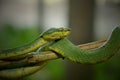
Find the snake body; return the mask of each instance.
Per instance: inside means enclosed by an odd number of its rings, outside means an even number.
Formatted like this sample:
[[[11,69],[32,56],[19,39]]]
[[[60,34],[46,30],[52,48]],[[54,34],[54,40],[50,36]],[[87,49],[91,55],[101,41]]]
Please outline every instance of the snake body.
[[[60,39],[67,36],[70,32],[70,29],[68,28],[53,28],[49,29],[48,31],[46,31],[43,33],[36,39],[29,43],[19,47],[8,49],[6,49],[0,50],[0,59],[4,59],[13,57],[18,56],[19,58],[21,54],[23,57],[25,53],[26,54],[30,52],[34,51],[40,47],[50,42],[51,41],[58,39]]]
[[[9,80],[13,79],[17,79],[22,78],[34,73],[43,68],[46,64],[46,62],[41,62],[33,66],[25,67],[18,68],[12,69],[1,70],[0,73],[0,78],[5,79],[9,79],[7,80],[11,79]]]
[[[30,52],[35,51],[37,49],[38,49],[43,46],[52,41],[66,37],[68,34],[69,36],[70,30],[69,28],[53,28],[51,29],[50,29],[47,31],[41,34],[38,38],[31,42],[27,44],[20,47],[8,49],[0,50],[0,59],[6,59],[8,60],[17,56],[18,57],[24,56],[25,55]],[[32,74],[39,70],[44,66],[45,66],[46,62],[47,61],[38,63],[35,65],[30,66],[28,62],[28,66],[25,66],[18,68],[19,67],[15,68],[16,66],[13,65],[12,67],[15,69],[4,69],[0,71],[0,78],[9,79],[16,79],[21,78],[28,75]],[[15,60],[17,59],[16,57]]]
[[[116,27],[113,31],[109,39],[108,39],[106,43],[98,48],[90,50],[87,50],[81,49],[77,47],[73,44],[67,39],[66,38],[64,39],[59,40],[55,43],[47,48],[49,48],[49,50],[51,50],[57,53],[70,60],[71,61],[79,63],[88,64],[93,64],[105,61],[107,60],[116,53],[117,53],[120,48],[120,27]]]
[[[15,48],[4,50],[0,50],[0,59],[2,60],[7,59],[12,57],[23,56],[38,49],[40,48],[38,47],[43,47],[42,49],[43,51],[47,50],[48,51],[52,51],[59,55],[58,56],[67,58],[68,59],[71,61],[79,63],[88,64],[93,64],[105,61],[107,60],[116,53],[117,53],[120,48],[120,28],[118,25],[113,31],[110,37],[105,44],[95,49],[88,50],[82,49],[81,49],[77,47],[73,44],[66,38],[65,38],[70,32],[70,30],[65,28],[51,29],[45,32],[39,37],[33,41],[23,46]],[[24,77],[33,73],[42,68],[46,63],[47,57],[44,63],[44,61],[31,66],[26,66],[18,67],[11,69],[6,69],[0,70],[0,77],[6,79],[15,79],[19,78]],[[46,46],[46,44],[47,44],[51,42],[52,40],[54,42]]]

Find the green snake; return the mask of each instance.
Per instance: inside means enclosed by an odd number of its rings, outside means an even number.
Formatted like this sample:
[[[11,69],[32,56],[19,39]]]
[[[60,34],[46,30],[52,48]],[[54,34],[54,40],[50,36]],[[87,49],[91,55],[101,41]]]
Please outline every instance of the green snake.
[[[70,29],[68,28],[52,28],[44,32],[37,38],[33,41],[22,46],[14,48],[8,49],[0,50],[0,59],[5,60],[5,59],[10,60],[8,59],[12,60],[10,59],[14,60],[14,59],[16,60],[17,58],[26,57],[23,55],[27,55],[28,53],[36,50],[43,46],[44,46],[55,40],[63,38],[70,34]],[[35,66],[37,65],[34,65],[30,67],[29,66],[27,67],[22,67],[13,69],[9,69],[1,70],[0,73],[0,77],[3,78],[7,79],[8,78],[13,78],[11,79],[23,77],[31,74],[35,72],[39,69],[41,69],[44,65],[45,67],[45,63],[47,62],[44,62],[40,63],[42,62],[38,63],[40,65]],[[27,74],[22,74],[22,72],[24,72]],[[29,71],[30,70],[32,71]]]
[[[44,34],[30,43],[24,46],[16,48],[5,50],[1,50],[0,53],[0,59],[5,59],[7,58],[16,56],[21,55],[28,54],[26,53],[34,51],[40,47],[42,47],[44,44],[43,50],[51,51],[55,52],[63,57],[64,57],[70,60],[71,61],[79,63],[88,64],[93,64],[105,61],[107,60],[112,56],[119,51],[120,47],[120,28],[119,26],[117,27],[113,30],[111,35],[105,44],[104,44],[98,48],[89,50],[81,49],[77,47],[69,41],[66,37],[70,32],[70,31],[71,30],[62,28],[44,32]],[[12,73],[17,73],[17,71],[20,71],[21,73],[21,68],[16,68],[15,70],[13,69],[8,69],[0,71],[0,77],[6,78],[10,78],[10,74],[12,70],[14,72]],[[45,44],[52,42],[50,41],[55,41],[52,44],[46,45]],[[22,74],[18,74],[18,76],[24,77],[25,76],[27,75],[25,74],[22,76],[20,75]],[[11,78],[16,78],[15,75]],[[29,74],[26,74],[28,75],[32,73],[30,71]],[[7,74],[8,72],[8,76],[5,75],[5,73]],[[42,65],[44,64],[40,64],[40,68]],[[30,68],[28,67],[22,67],[25,68]],[[36,71],[34,68],[33,72]],[[35,67],[35,66],[36,65],[32,66]],[[4,54],[1,53],[3,52]],[[55,31],[57,32],[54,32]],[[27,73],[27,70],[26,71]]]
[[[120,48],[120,27],[116,27],[113,31],[111,35],[105,44],[101,46],[98,48],[90,50],[87,50],[81,49],[77,47],[73,44],[67,39],[66,38],[59,40],[57,40],[54,44],[49,46],[47,49],[51,50],[57,53],[70,60],[71,61],[84,64],[93,64],[105,61],[107,60],[116,53],[117,53]]]
[[[70,29],[68,28],[51,28],[53,29],[49,29],[49,30],[44,32],[37,38],[31,42],[19,47],[8,49],[6,49],[0,50],[0,59],[4,59],[13,57],[17,56],[20,57],[20,55],[23,55],[36,50],[40,47],[51,42],[52,41],[66,37],[70,32]]]
[[[32,74],[43,68],[46,64],[46,62],[42,62],[33,66],[25,67],[24,67],[12,69],[2,70],[0,72],[0,78],[5,79],[9,79],[7,80],[12,79],[17,79],[28,76],[31,74]]]

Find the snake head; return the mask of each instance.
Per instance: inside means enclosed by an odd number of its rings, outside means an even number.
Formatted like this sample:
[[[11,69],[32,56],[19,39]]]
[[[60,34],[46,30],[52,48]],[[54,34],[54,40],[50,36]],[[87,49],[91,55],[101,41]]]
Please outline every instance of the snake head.
[[[43,39],[48,40],[54,40],[61,39],[69,35],[70,33],[70,29],[68,28],[52,28],[46,31],[42,34]]]

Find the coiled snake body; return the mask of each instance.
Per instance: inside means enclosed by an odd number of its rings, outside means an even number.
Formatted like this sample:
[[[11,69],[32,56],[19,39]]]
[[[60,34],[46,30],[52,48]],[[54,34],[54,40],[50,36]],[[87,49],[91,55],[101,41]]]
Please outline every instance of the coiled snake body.
[[[86,64],[93,64],[105,61],[107,60],[116,53],[117,53],[120,48],[120,27],[116,27],[118,28],[115,28],[111,35],[105,44],[96,49],[88,50],[86,50],[78,48],[67,39],[65,38],[66,39],[62,39],[58,41],[49,47],[50,50],[52,50],[70,60],[74,62]]]
[[[50,42],[51,41],[64,38],[65,37],[70,33],[70,30],[67,28],[63,28],[55,29],[57,28],[53,28],[51,29],[50,29],[47,31],[41,34],[38,38],[31,42],[22,46],[14,48],[8,49],[0,50],[0,59],[7,59],[8,58],[17,56],[25,54],[36,50],[40,47]]]
[[[51,42],[49,41],[55,41],[52,44],[44,46],[45,47],[41,50],[48,51],[53,51],[57,54],[61,55],[62,57],[66,58],[71,61],[74,62],[86,64],[95,64],[101,62],[103,62],[107,60],[112,56],[119,51],[120,47],[120,28],[119,26],[115,28],[112,33],[108,40],[107,39],[106,43],[99,47],[98,48],[89,50],[81,49],[72,44],[67,38],[64,38],[71,32],[69,31],[71,30],[62,28],[58,29],[54,29],[50,31],[46,31],[44,37],[42,36],[44,35],[42,35],[39,40],[39,38],[35,40],[31,43],[26,46],[28,47],[21,46],[23,47],[15,49],[7,50],[1,50],[0,53],[0,59],[6,59],[10,57],[13,57],[18,55],[25,54],[29,52],[31,52],[46,44],[47,43]],[[0,71],[0,77],[7,78],[16,78],[23,77],[27,75],[25,74],[22,77],[21,74],[20,75],[19,73],[17,77],[14,76],[10,77],[10,74],[9,76],[3,75],[8,72],[8,75],[13,69],[11,69],[11,71],[9,69],[5,70],[4,69]],[[45,62],[41,62],[40,66],[42,66],[46,61]],[[27,74],[28,76],[29,74],[29,73]],[[31,74],[30,72],[31,75],[34,71]],[[19,71],[19,68],[18,69]],[[36,73],[36,70],[35,71]]]
[[[70,33],[70,29],[68,28],[51,28],[53,29],[49,29],[48,31],[42,33],[38,38],[31,42],[22,46],[14,48],[8,49],[0,50],[0,59],[5,60],[10,60],[8,59],[12,60],[10,59],[14,60],[14,59],[16,60],[18,58],[24,57],[24,55],[26,55],[28,53],[36,50],[42,46],[47,44],[51,42],[52,41],[59,39],[61,39],[65,37]],[[35,66],[22,67],[13,69],[9,69],[1,70],[0,72],[0,76],[1,78],[10,79],[15,79],[29,75],[33,73],[34,73],[39,70],[44,66],[46,65],[46,62],[40,62],[40,63],[33,65]]]

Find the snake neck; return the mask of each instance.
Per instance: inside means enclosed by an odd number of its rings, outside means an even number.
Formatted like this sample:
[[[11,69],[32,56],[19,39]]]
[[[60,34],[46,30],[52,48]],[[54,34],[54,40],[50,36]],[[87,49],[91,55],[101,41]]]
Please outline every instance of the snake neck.
[[[3,59],[12,57],[25,54],[30,52],[33,51],[37,50],[37,49],[43,45],[48,43],[48,41],[41,37],[40,37],[36,39],[35,40],[28,43],[22,46],[16,47],[17,48],[12,48],[5,50],[1,50],[0,53],[0,59]]]

